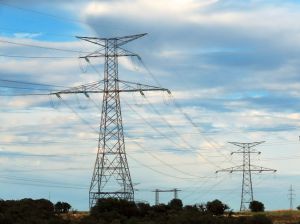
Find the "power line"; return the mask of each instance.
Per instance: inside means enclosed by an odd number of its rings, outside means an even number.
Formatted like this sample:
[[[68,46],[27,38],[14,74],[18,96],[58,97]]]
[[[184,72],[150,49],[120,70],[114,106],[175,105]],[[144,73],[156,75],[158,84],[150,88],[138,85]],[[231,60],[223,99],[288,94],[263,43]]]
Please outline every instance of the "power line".
[[[172,169],[185,175],[186,175],[198,178],[204,178],[206,177],[202,177],[190,174],[190,173],[185,172],[180,169],[179,169],[168,163],[167,163],[163,160],[146,150],[142,147],[142,145],[137,142],[134,142],[134,144],[136,144],[141,149],[152,157],[156,160],[168,167]]]
[[[80,53],[86,53],[88,54],[92,52],[78,51],[79,50],[63,49],[59,48],[51,47],[44,46],[31,44],[25,43],[16,42],[0,39],[0,42],[5,43],[16,45],[28,47],[40,48],[41,49],[53,50],[65,52]]]
[[[178,179],[183,179],[188,180],[195,179],[195,177],[193,178],[185,178],[171,175],[152,168],[152,166],[149,166],[140,162],[133,158],[129,155],[128,155],[129,157],[141,165],[157,173],[170,177]],[[97,130],[94,129],[88,121],[84,119],[68,104],[64,101],[63,101],[68,108],[71,109],[74,114],[79,117],[81,121],[93,130],[93,131],[97,133]],[[141,147],[141,145],[135,142],[133,143]],[[201,177],[197,176],[197,178],[208,178],[206,177]],[[170,168],[172,165],[168,164]],[[146,151],[145,149],[144,151]],[[61,99],[62,101],[62,98]],[[186,176],[186,173],[185,174]]]
[[[180,150],[181,146],[175,141],[167,135],[166,135],[161,131],[153,125],[145,118],[132,107],[123,99],[123,101],[121,102],[123,102],[134,112],[148,125],[155,131],[165,138],[167,139],[175,145],[179,147]],[[182,149],[181,151],[183,151]]]
[[[41,187],[46,188],[44,187],[50,188],[54,188],[69,189],[80,190],[84,190],[88,189],[87,187],[83,188],[84,187],[76,187],[61,185],[56,185],[42,184],[26,183],[22,182],[18,182],[4,181],[2,179],[1,184],[12,184],[20,186],[26,185],[24,186],[30,186]]]
[[[80,118],[84,124],[88,125],[88,127],[89,127],[96,132],[98,131],[94,129],[88,121],[83,118],[68,104],[63,100],[63,101],[68,108],[71,109],[74,114]],[[165,173],[152,168],[150,166],[143,164],[144,167],[149,168],[153,171],[156,172],[161,173],[159,174],[167,175],[167,176],[179,179],[193,179],[191,178],[183,178],[171,175]],[[138,143],[134,142],[134,144],[138,145],[139,147],[145,151],[142,146]],[[174,167],[172,165],[168,164],[168,166],[174,169]],[[206,177],[201,177],[197,176],[197,178],[204,178]],[[136,161],[134,158],[130,157],[131,158]],[[158,160],[157,156],[156,158],[155,156],[156,160]],[[151,153],[152,157],[155,157],[152,155]],[[159,160],[160,162],[163,160]],[[185,175],[188,173],[184,173]],[[165,165],[167,164],[165,163],[164,163]],[[180,172],[182,172],[181,169]],[[177,168],[176,170],[178,170]],[[61,99],[62,101],[62,98]]]
[[[75,23],[83,25],[91,30],[93,30],[90,24],[83,20],[70,18],[70,17],[61,16],[53,14],[27,8],[11,4],[5,3],[2,1],[0,1],[0,5],[1,4],[7,7],[14,8],[20,10],[29,12],[53,18],[57,20],[62,20],[60,21]],[[128,33],[128,26],[127,29],[116,28],[112,28],[112,27],[116,25],[111,23],[111,30],[112,29],[116,31],[120,32],[120,31]],[[60,35],[54,34],[50,34],[48,35],[57,36],[69,36],[67,35]],[[25,32],[27,31],[23,31],[21,32]],[[78,10],[80,10],[79,8]],[[93,33],[94,35],[94,32]],[[73,35],[72,36],[73,38]]]
[[[7,7],[14,8],[19,10],[31,12],[37,14],[39,14],[45,16],[52,17],[52,18],[64,21],[68,21],[74,23],[79,23],[84,25],[89,26],[88,24],[83,21],[79,20],[77,20],[65,17],[59,16],[52,14],[39,11],[26,8],[10,4],[5,3],[2,1],[0,1],[0,5],[1,4]]]
[[[56,85],[48,84],[33,82],[22,81],[16,80],[0,79],[0,83],[1,81],[3,82],[16,83],[20,84],[33,85],[47,86],[58,87],[64,87],[65,89],[65,86]]]
[[[33,90],[48,91],[53,91],[53,89],[44,89],[36,88],[22,87],[10,86],[0,85],[0,88],[16,89],[29,90]]]
[[[165,176],[172,178],[178,179],[192,181],[190,180],[195,180],[195,178],[191,178],[183,177],[176,176],[163,172],[159,170],[153,169],[153,167],[151,166],[149,166],[143,163],[129,155],[128,156],[128,157],[135,161],[137,163],[143,166],[144,167],[148,168],[148,169],[152,170],[152,171]]]
[[[16,55],[10,55],[0,54],[0,57],[14,58],[18,58],[33,59],[69,59],[76,58],[76,59],[79,57],[74,57],[58,56],[32,56]]]
[[[191,148],[195,148],[181,136],[173,126],[173,125],[168,122],[162,115],[153,105],[150,101],[145,98],[148,103],[151,107],[154,112],[159,115],[160,118],[166,123],[168,127],[172,129],[175,134],[187,145]],[[208,160],[205,157],[204,159],[206,160],[215,166],[220,168],[220,166],[216,165],[212,162]],[[202,157],[203,158],[202,153],[201,155],[200,152],[196,152]],[[220,154],[225,157],[221,152]]]
[[[163,136],[178,147],[181,148],[182,148],[180,145],[171,138],[169,137],[171,136],[166,135],[158,129],[155,127],[148,121],[139,113],[135,110],[125,101],[125,104],[134,112],[147,124],[153,129],[161,135]],[[192,146],[176,132],[171,124],[169,124],[164,118],[164,121],[168,123],[168,125],[174,132],[178,136],[182,139],[184,143],[188,146],[190,150],[189,151],[193,150],[198,155],[210,164],[216,167],[221,168],[219,167],[221,166],[217,165],[202,155],[199,151],[199,150]],[[161,116],[161,115],[159,112],[158,114]],[[162,116],[161,118],[163,119]],[[186,147],[185,149],[187,149]],[[123,101],[124,103],[124,100]]]
[[[55,182],[46,180],[39,179],[27,178],[11,176],[0,176],[0,178],[10,180],[15,180],[29,183],[44,184],[49,184],[57,186],[73,187],[76,188],[85,188],[86,190],[86,187],[82,185],[75,184],[71,184]]]
[[[217,148],[213,145],[212,144],[208,138],[209,137],[202,136],[202,132],[198,130],[200,129],[199,128],[193,121],[190,117],[190,116],[185,113],[179,105],[179,103],[178,105],[173,97],[171,97],[173,103],[178,110],[183,114],[185,119],[194,126],[199,133],[204,139],[208,144],[212,146],[212,148]],[[142,65],[155,82],[160,86],[160,84],[158,80],[157,80],[155,76],[146,65],[140,57],[138,57],[139,60]],[[163,117],[157,109],[146,99],[148,103],[159,116],[160,114],[160,118],[162,118],[167,124],[170,128],[176,132],[171,124],[166,120]],[[220,152],[216,149],[216,151],[222,155],[224,157],[226,157],[227,156]],[[221,146],[220,145],[214,142],[217,146]],[[182,138],[180,134],[180,138]],[[184,142],[186,142],[185,139]]]
[[[22,29],[15,29],[4,27],[0,27],[0,30],[8,31],[16,33],[16,32],[29,34],[38,35],[40,36],[41,35],[53,36],[60,37],[69,37],[76,38],[76,36],[74,35],[68,34],[70,35],[65,34],[61,34],[44,32],[43,33],[35,31]]]

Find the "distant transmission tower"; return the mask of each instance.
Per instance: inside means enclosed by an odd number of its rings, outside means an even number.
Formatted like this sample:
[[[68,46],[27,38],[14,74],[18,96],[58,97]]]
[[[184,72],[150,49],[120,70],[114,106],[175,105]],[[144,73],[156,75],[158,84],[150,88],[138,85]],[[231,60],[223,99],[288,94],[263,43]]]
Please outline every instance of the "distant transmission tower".
[[[155,205],[159,205],[159,193],[162,192],[173,192],[174,194],[174,199],[178,199],[178,192],[180,191],[182,191],[176,188],[168,190],[166,190],[154,189],[156,190],[152,192],[155,192]]]
[[[229,173],[238,172],[243,172],[242,189],[240,211],[244,211],[248,209],[249,205],[253,200],[253,193],[252,180],[251,173],[253,172],[257,172],[261,173],[262,172],[269,171],[276,172],[276,170],[257,166],[251,164],[251,154],[255,153],[259,154],[262,153],[255,150],[251,148],[258,145],[264,143],[264,141],[261,142],[246,143],[230,142],[229,143],[237,146],[241,148],[240,149],[236,151],[231,153],[232,154],[239,153],[243,155],[243,164],[238,166],[228,168],[216,171],[216,173],[221,172],[231,172]]]
[[[289,195],[288,193],[290,205],[290,210],[293,210],[293,202],[295,194],[294,195],[294,190],[292,186],[292,184],[289,189]]]
[[[88,98],[90,93],[103,93],[103,99],[98,146],[98,150],[89,192],[89,204],[90,208],[95,205],[98,199],[111,197],[121,199],[134,200],[134,191],[128,164],[125,149],[120,100],[120,92],[140,92],[143,96],[145,91],[166,91],[170,93],[168,89],[120,80],[118,74],[118,58],[127,56],[132,57],[139,57],[138,55],[123,48],[122,46],[147,34],[141,34],[128,36],[111,38],[81,37],[76,38],[101,46],[98,50],[83,57],[79,57],[89,62],[91,58],[103,57],[105,59],[104,66],[104,78],[103,80],[57,92],[51,93],[59,98],[64,94],[83,94]]]

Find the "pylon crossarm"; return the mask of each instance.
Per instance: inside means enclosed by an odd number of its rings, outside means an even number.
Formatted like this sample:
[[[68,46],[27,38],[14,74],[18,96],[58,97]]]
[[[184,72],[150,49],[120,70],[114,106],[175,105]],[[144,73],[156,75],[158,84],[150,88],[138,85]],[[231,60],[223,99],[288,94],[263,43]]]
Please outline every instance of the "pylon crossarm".
[[[251,165],[250,168],[250,170],[256,172],[261,172],[259,173],[264,172],[275,172],[273,173],[277,172],[277,170],[263,167],[258,166],[254,165]]]
[[[261,141],[259,142],[255,142],[247,144],[250,146],[248,147],[254,147],[260,144],[265,143],[265,141]]]
[[[118,49],[118,57],[123,56],[128,56],[137,57],[140,61],[141,57],[139,55],[128,50],[124,49],[120,47]]]
[[[89,62],[89,58],[109,57],[125,57],[129,56],[132,57],[136,57],[140,59],[140,57],[139,55],[128,50],[124,49],[120,47],[118,48],[117,49],[117,53],[115,54],[116,53],[109,54],[105,54],[105,52],[100,50],[95,51],[85,56],[81,56],[78,58],[84,59],[88,62]]]
[[[117,42],[117,47],[119,47],[126,44],[127,43],[142,37],[148,34],[146,33],[141,34],[133,35],[120,37],[110,38],[106,38],[88,37],[76,36],[76,38],[89,42],[95,44],[100,45],[104,47],[105,46],[105,42],[109,40],[116,40]]]
[[[117,45],[118,47],[123,45],[127,43],[142,37],[146,35],[147,35],[147,33],[144,33],[142,34],[133,35],[120,37],[115,38],[117,39]]]
[[[242,148],[243,147],[247,146],[250,147],[248,148],[253,147],[260,144],[264,143],[266,141],[261,141],[259,142],[246,143],[234,142],[227,142],[229,143],[237,146]]]
[[[243,171],[243,166],[241,165],[239,166],[237,166],[224,169],[218,170],[217,169],[216,173],[223,172],[227,172],[231,173],[241,171]]]
[[[168,93],[169,94],[171,94],[171,91],[168,89],[154,86],[142,84],[140,83],[131,82],[127,81],[119,80],[118,81],[120,85],[120,92],[140,92],[142,96],[143,94],[144,96],[143,92],[150,91],[164,91]]]
[[[257,154],[261,154],[261,152],[259,151],[252,150],[244,152],[246,151],[243,150],[239,150],[237,151],[231,152],[231,155],[235,154],[244,153],[250,153]]]
[[[66,94],[83,94],[87,97],[89,97],[89,94],[97,93],[112,92],[119,92],[117,93],[126,92],[140,92],[142,96],[143,95],[145,94],[142,92],[153,91],[165,91],[171,94],[171,91],[168,89],[154,86],[137,83],[127,81],[119,80],[116,81],[119,83],[119,88],[114,90],[104,90],[103,85],[105,82],[105,80],[95,82],[84,85],[82,85],[75,87],[73,87],[68,89],[55,92],[52,92],[48,95],[55,95],[59,98],[61,98],[61,95]]]
[[[155,190],[151,192],[170,192],[179,191],[183,191],[179,189],[162,190],[158,189]]]
[[[83,94],[87,97],[89,97],[88,93],[103,93],[104,91],[102,85],[103,87],[104,80],[100,80],[102,81],[99,81],[83,85],[78,86],[76,87],[72,87],[68,89],[55,92],[52,92],[48,95],[56,95],[59,99],[60,97],[60,95],[67,94]]]
[[[89,42],[95,44],[105,47],[105,39],[98,38],[92,37],[84,37],[76,36],[76,38]]]

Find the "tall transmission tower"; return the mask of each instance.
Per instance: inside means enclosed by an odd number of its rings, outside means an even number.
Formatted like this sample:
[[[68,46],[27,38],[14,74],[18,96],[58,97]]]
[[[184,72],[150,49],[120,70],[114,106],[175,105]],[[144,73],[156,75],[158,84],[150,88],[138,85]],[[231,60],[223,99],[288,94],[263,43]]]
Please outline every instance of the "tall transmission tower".
[[[295,196],[293,186],[291,185],[289,189],[289,195],[288,193],[290,205],[290,210],[293,210],[293,201]]]
[[[143,96],[145,91],[166,91],[170,94],[169,89],[120,80],[118,74],[118,57],[136,57],[140,58],[138,55],[123,48],[124,45],[147,34],[139,34],[136,35],[108,38],[86,37],[76,37],[82,40],[98,45],[99,49],[81,58],[85,59],[88,63],[93,58],[104,57],[104,79],[99,81],[56,92],[50,93],[60,98],[64,94],[83,94],[89,98],[89,94],[94,93],[102,93],[103,97],[98,146],[98,150],[89,191],[89,204],[90,208],[95,205],[98,199],[103,198],[114,198],[130,200],[134,200],[134,191],[129,168],[126,155],[122,121],[120,98],[120,93],[125,92],[140,92]]]
[[[264,143],[264,141],[260,142],[245,143],[233,142],[229,142],[229,143],[234,145],[240,147],[240,149],[236,151],[231,153],[232,154],[237,154],[235,153],[242,154],[243,156],[243,164],[237,166],[219,170],[215,173],[222,172],[227,172],[231,173],[236,172],[243,172],[242,189],[241,198],[240,211],[244,211],[248,209],[249,205],[253,200],[253,193],[252,178],[251,176],[252,172],[259,172],[259,173],[268,171],[275,172],[277,170],[262,167],[254,165],[251,164],[251,154],[259,154],[262,152],[259,152],[252,148],[260,144]]]

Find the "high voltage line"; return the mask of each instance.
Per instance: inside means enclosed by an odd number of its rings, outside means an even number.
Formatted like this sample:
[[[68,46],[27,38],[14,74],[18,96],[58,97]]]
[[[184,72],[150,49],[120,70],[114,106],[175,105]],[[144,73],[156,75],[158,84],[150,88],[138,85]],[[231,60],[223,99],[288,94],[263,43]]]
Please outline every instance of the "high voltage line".
[[[153,171],[163,175],[178,179],[187,179],[191,180],[193,178],[183,178],[171,175],[168,174],[152,168],[152,167],[140,162],[138,162],[138,163],[147,168],[152,170]],[[92,130],[96,133],[98,133],[98,131],[92,127],[90,123],[86,120],[81,117],[78,113],[75,113],[80,119],[85,124]],[[132,157],[128,155],[130,158],[137,162],[137,160]],[[73,111],[75,111],[67,104],[65,105],[68,107]]]
[[[2,1],[0,1],[0,4],[5,6],[7,7],[14,8],[19,10],[26,11],[33,13],[38,14],[45,16],[55,18],[53,19],[61,20],[66,22],[66,21],[74,23],[77,23],[89,26],[86,22],[79,20],[69,18],[56,15],[39,11],[22,7],[20,6],[15,5],[6,3]]]
[[[45,46],[32,44],[26,43],[15,42],[1,39],[0,40],[1,43],[5,43],[21,46],[37,48],[49,50],[61,51],[63,52],[80,53],[86,53],[88,54],[93,52],[81,51],[68,49],[64,49],[60,48],[52,47]]]
[[[15,58],[20,58],[35,59],[72,59],[70,58],[78,59],[78,57],[74,57],[60,56],[33,56],[17,55],[12,55],[0,54],[0,57]]]
[[[23,84],[38,85],[50,86],[54,86],[56,85],[43,84],[39,83],[35,83],[21,82],[10,80],[5,80],[1,79],[0,81],[11,82],[21,83]],[[5,86],[4,87],[11,88],[15,88],[26,89],[24,88],[28,89],[25,87],[17,87]],[[265,144],[268,145],[276,145],[273,143],[274,144],[270,143],[272,144]],[[41,89],[44,90],[50,90],[48,89]],[[33,88],[32,89],[33,90],[38,90]],[[283,144],[287,144],[285,143],[280,143]],[[29,89],[30,89],[32,88],[28,88]],[[217,148],[216,146],[215,148]]]

